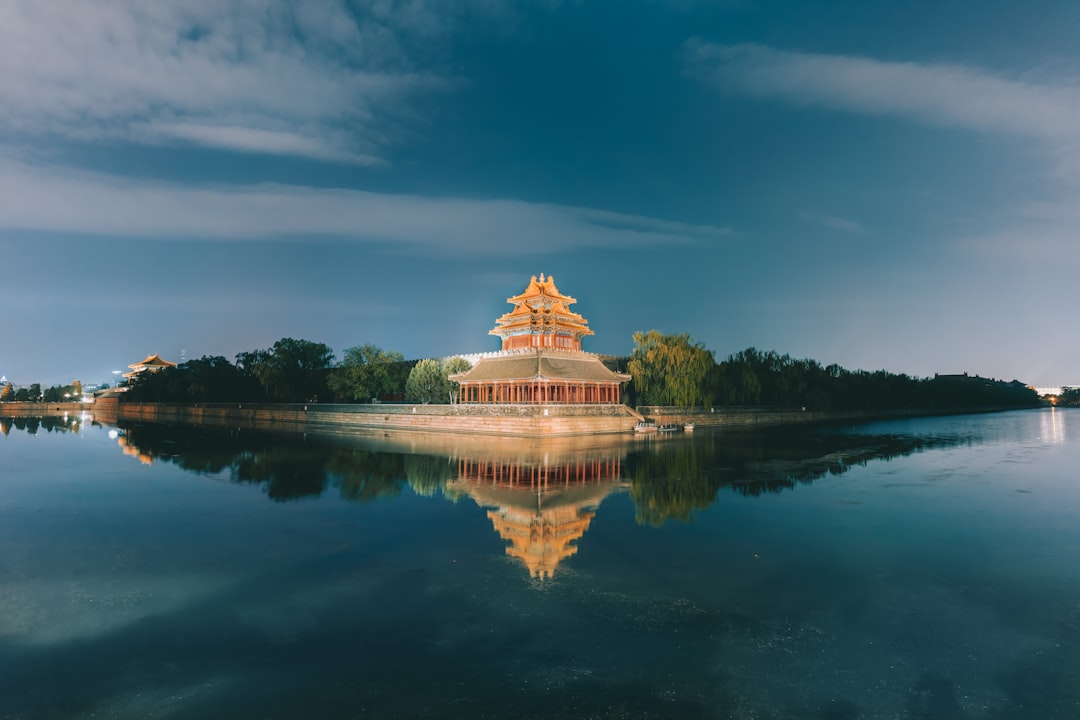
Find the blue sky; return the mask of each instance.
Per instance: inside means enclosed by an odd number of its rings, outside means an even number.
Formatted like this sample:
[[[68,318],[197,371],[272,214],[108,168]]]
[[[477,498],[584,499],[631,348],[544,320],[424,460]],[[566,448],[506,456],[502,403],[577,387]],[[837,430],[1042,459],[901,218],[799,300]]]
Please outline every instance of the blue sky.
[[[371,342],[414,358],[497,349],[487,332],[532,275],[551,273],[597,332],[585,349],[626,355],[635,329],[688,332],[722,357],[750,346],[860,369],[926,374],[963,372],[1046,385],[1080,382],[1080,334],[1075,332],[1080,272],[1080,6],[1072,2],[586,2],[471,0],[292,3],[263,0],[40,2],[11,0],[0,20],[0,288],[4,311],[0,372],[17,383],[103,382],[153,351],[173,360],[265,348],[284,336],[324,342],[336,351]]]

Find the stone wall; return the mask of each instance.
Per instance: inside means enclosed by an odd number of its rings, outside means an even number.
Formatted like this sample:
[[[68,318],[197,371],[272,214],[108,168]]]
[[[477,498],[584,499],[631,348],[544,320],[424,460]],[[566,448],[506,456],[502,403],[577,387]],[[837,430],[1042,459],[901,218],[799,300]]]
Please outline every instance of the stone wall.
[[[35,402],[2,402],[0,406],[0,417],[32,417],[74,415],[93,411],[94,407],[92,404],[73,402],[57,402],[53,403]]]
[[[672,407],[640,406],[636,410],[651,420],[661,424],[671,423],[678,424],[694,423],[696,427],[712,427],[743,428],[850,421],[854,422],[887,419],[996,412],[1015,408],[988,407],[984,408],[944,408],[936,409],[916,408],[870,411],[826,411],[791,408],[718,407],[710,409],[699,408],[689,409]]]
[[[93,403],[0,403],[0,416],[33,416],[90,413],[104,422],[127,420],[348,435],[360,430],[401,430],[430,433],[537,438],[631,433],[637,420],[630,409],[622,405],[452,405],[368,404],[224,404],[128,403],[105,397]],[[800,408],[722,408],[689,410],[671,407],[638,407],[638,412],[657,423],[694,424],[701,428],[734,429],[831,422],[858,422],[876,419],[995,411],[993,407],[976,410],[912,409],[887,412],[804,410]]]
[[[453,405],[259,404],[196,404],[97,402],[93,413],[105,421],[121,419],[295,431],[348,434],[352,429],[378,429],[530,437],[546,437],[630,432],[636,420],[623,405],[526,406],[522,405]]]

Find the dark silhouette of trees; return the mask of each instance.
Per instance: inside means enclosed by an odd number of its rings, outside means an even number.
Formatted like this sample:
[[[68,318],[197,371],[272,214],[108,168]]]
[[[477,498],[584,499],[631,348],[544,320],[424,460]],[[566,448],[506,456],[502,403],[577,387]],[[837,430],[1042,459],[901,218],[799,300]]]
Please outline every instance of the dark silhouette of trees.
[[[333,363],[333,352],[326,344],[283,337],[271,349],[240,353],[236,358],[237,366],[244,372],[253,375],[262,386],[268,400],[272,402],[294,403],[299,402],[317,402],[320,396],[325,400],[328,396],[327,375]]]
[[[1061,406],[1080,407],[1080,388],[1067,388],[1062,390],[1061,394],[1058,397],[1057,404]]]
[[[656,331],[635,334],[635,351],[626,366],[632,377],[631,391],[638,405],[709,405],[714,398],[719,405],[796,407],[818,410],[874,411],[903,409],[934,410],[1029,407],[1041,405],[1037,393],[1018,381],[1007,382],[967,375],[940,375],[933,378],[920,378],[883,371],[848,370],[834,364],[823,366],[813,359],[797,359],[771,351],[761,351],[752,347],[733,354],[719,363],[713,362],[711,353],[685,335],[664,335]]]
[[[243,371],[220,356],[206,356],[190,361],[155,372],[144,372],[135,377],[123,399],[136,402],[258,402],[266,399],[266,393],[254,375]]]

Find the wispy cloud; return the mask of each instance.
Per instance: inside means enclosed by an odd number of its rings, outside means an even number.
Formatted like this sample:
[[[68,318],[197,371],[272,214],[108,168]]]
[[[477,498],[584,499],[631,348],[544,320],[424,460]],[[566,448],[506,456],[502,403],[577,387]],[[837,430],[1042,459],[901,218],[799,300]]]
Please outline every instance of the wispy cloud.
[[[242,2],[191,0],[181,3],[147,3],[134,0],[102,0],[98,2],[11,0],[0,11],[0,133],[21,138],[56,136],[93,140],[132,140],[144,143],[186,143],[239,151],[303,156],[341,162],[374,163],[389,140],[386,119],[402,113],[417,94],[453,87],[454,79],[424,70],[402,42],[405,35],[427,37],[442,31],[436,9],[428,3],[378,3],[365,11],[355,11],[346,2],[294,3],[265,0]]]
[[[697,225],[586,208],[497,199],[472,199],[379,193],[346,189],[324,189],[278,184],[235,186],[185,186],[164,182],[155,183],[90,172],[32,166],[20,161],[0,159],[0,230],[68,233],[152,240],[156,238],[199,238],[235,241],[303,237],[330,237],[359,242],[412,245],[436,251],[515,255],[535,253],[538,248],[621,247],[654,243],[696,245],[732,234],[728,228]]]
[[[1080,85],[1075,78],[1067,82],[1051,84],[1036,83],[961,65],[908,62],[886,62],[865,57],[789,52],[758,45],[720,45],[691,40],[684,47],[689,68],[729,89],[752,95],[867,114],[900,116],[931,124],[1075,143],[1080,137]]]
[[[850,218],[825,214],[809,212],[803,212],[802,217],[808,221],[836,231],[853,234],[863,234],[867,232],[866,226],[856,220]]]

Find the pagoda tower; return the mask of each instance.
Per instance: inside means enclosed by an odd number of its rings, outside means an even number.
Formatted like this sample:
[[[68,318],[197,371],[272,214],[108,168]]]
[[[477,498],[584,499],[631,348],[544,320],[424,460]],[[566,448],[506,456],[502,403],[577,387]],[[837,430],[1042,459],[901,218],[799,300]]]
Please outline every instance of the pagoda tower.
[[[502,338],[502,350],[509,350],[529,348],[555,348],[581,352],[581,338],[594,334],[583,316],[570,310],[569,306],[577,302],[575,298],[562,294],[556,286],[552,277],[541,274],[539,280],[533,275],[527,288],[520,294],[506,300],[515,308],[496,320],[496,327],[488,332]]]
[[[459,383],[461,404],[620,404],[622,384],[631,380],[629,375],[612,371],[596,355],[583,352],[581,346],[582,337],[594,335],[585,318],[569,309],[576,299],[560,292],[552,277],[541,274],[539,278],[533,276],[523,293],[506,299],[515,308],[498,318],[490,334],[502,338],[502,352],[481,358],[470,370],[450,376],[450,381]]]

